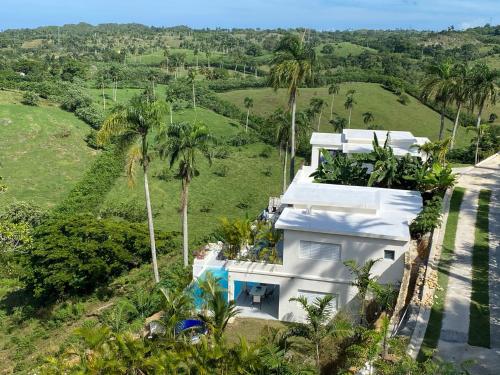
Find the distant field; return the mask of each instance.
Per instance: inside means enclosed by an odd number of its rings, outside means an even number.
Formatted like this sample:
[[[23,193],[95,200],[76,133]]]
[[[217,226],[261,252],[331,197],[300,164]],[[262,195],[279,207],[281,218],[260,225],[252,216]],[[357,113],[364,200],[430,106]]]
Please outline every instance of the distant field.
[[[333,43],[334,49],[333,56],[346,57],[349,55],[356,56],[361,54],[362,52],[367,51],[376,53],[377,51],[371,48],[366,47],[356,44],[348,42],[342,42],[338,43]],[[315,48],[316,52],[319,54],[324,44]]]
[[[47,103],[43,104],[38,107],[31,107],[19,104],[20,94],[11,92],[0,91],[0,175],[4,177],[4,182],[8,187],[8,191],[0,196],[0,206],[15,200],[31,200],[45,207],[52,207],[69,192],[72,186],[82,175],[92,160],[95,152],[88,147],[83,139],[89,130],[89,126],[79,120],[75,116]]]
[[[277,151],[273,150],[270,158],[258,156],[266,146],[262,142],[243,147],[230,147],[230,156],[226,159],[214,159],[211,168],[205,160],[200,159],[200,175],[193,180],[190,191],[189,221],[191,240],[196,240],[206,235],[218,226],[221,217],[254,217],[267,205],[269,196],[280,195],[282,183],[282,168]],[[150,185],[153,209],[157,214],[154,224],[161,230],[181,230],[179,211],[181,182],[171,175],[168,182],[157,177],[167,168],[167,162],[155,158],[152,163],[150,177]],[[234,135],[239,131],[238,126],[228,119],[207,110],[198,109],[196,115],[192,109],[173,114],[177,120],[185,120],[192,121],[197,118],[208,126],[217,137]],[[107,196],[104,207],[115,206],[130,202],[141,205],[145,202],[141,176],[139,175],[135,187],[129,187],[124,177],[119,179],[111,192]],[[220,177],[215,174],[220,171],[227,167],[227,177]],[[208,208],[209,212],[202,212]]]
[[[150,52],[142,55],[137,55],[127,56],[127,62],[132,63],[149,65],[150,64],[159,64],[166,60],[163,50],[159,49],[159,50]],[[193,50],[177,48],[169,48],[170,55],[181,53],[183,53],[186,55],[185,62],[191,64],[196,62],[196,57]],[[198,55],[198,61],[200,65],[206,65],[208,61],[205,52],[200,51]],[[215,61],[219,57],[223,55],[218,52],[212,52],[210,55],[210,62]]]
[[[367,83],[347,83],[341,85],[340,93],[334,99],[334,112],[347,118],[349,113],[344,109],[345,96],[348,89],[356,90],[355,97],[356,103],[352,112],[351,128],[367,128],[363,121],[362,113],[369,111],[376,117],[373,123],[382,125],[384,129],[393,130],[407,130],[418,136],[426,136],[432,139],[437,139],[439,128],[439,114],[421,103],[416,98],[410,98],[409,105],[402,105],[397,100],[397,96],[384,89],[377,84]],[[276,92],[270,88],[259,89],[238,90],[217,94],[222,98],[234,103],[243,109],[243,101],[246,96],[252,97],[254,101],[254,112],[265,116],[270,114],[278,107],[286,108],[287,102],[287,93],[285,89],[281,89]],[[304,88],[299,91],[298,108],[303,109],[308,105],[311,97],[321,97],[327,102],[327,106],[322,117],[320,131],[327,132],[333,132],[333,128],[329,123],[331,98],[328,94],[327,88]],[[457,140],[458,145],[467,145],[472,134],[466,134],[465,129],[459,128]],[[451,135],[452,122],[446,119],[446,134]]]

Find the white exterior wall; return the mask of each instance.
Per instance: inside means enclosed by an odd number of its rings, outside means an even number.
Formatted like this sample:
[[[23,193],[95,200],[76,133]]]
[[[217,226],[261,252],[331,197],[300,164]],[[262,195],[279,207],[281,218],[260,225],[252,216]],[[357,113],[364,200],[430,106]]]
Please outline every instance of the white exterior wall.
[[[352,259],[359,264],[363,264],[370,259],[382,259],[372,268],[372,274],[380,277],[380,281],[384,283],[395,283],[401,280],[404,268],[404,253],[408,248],[409,242],[396,241],[383,239],[326,234],[288,230],[284,230],[284,239],[283,269],[286,273],[311,276],[335,280],[341,282],[350,282],[352,279],[348,268],[343,265],[344,261]],[[341,245],[340,261],[334,261],[303,259],[299,257],[300,240],[330,243]],[[384,259],[384,250],[395,250],[395,261]]]
[[[355,314],[357,310],[357,289],[351,285],[352,278],[349,271],[342,262],[351,258],[361,265],[370,259],[383,258],[372,268],[372,274],[380,276],[379,280],[384,283],[397,283],[402,279],[404,264],[404,254],[409,244],[405,242],[377,239],[313,233],[297,231],[285,230],[284,237],[284,244],[283,265],[276,265],[247,262],[228,262],[228,292],[230,300],[234,299],[234,281],[266,283],[279,286],[279,319],[285,321],[301,321],[303,316],[302,310],[296,302],[289,302],[290,298],[299,296],[299,291],[333,294],[336,298],[337,308],[347,308]],[[300,240],[341,244],[341,261],[310,260],[299,258],[299,252]],[[395,251],[395,261],[383,259],[385,249]]]

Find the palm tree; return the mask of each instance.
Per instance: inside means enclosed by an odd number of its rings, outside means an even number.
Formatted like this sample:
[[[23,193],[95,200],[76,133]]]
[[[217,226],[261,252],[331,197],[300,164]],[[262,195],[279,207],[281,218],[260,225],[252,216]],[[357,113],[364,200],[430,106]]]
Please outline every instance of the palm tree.
[[[374,279],[371,275],[371,270],[373,267],[380,259],[370,259],[363,265],[359,265],[353,260],[348,260],[342,263],[349,269],[354,278],[352,285],[357,287],[361,304],[360,305],[360,322],[362,325],[364,319],[365,311],[365,303],[366,295],[370,286],[373,283]]]
[[[133,98],[127,106],[118,106],[108,118],[104,121],[102,126],[97,135],[98,142],[101,144],[107,143],[113,137],[117,137],[131,138],[137,140],[136,144],[130,148],[128,155],[127,168],[127,174],[130,184],[134,181],[136,164],[142,165],[144,180],[144,185],[152,259],[154,276],[155,282],[159,282],[159,275],[156,254],[155,238],[147,172],[149,167],[151,157],[149,151],[149,136],[152,130],[161,128],[165,112],[164,107],[160,102],[154,101],[152,102],[138,96]]]
[[[452,90],[453,98],[457,106],[457,111],[454,123],[450,145],[450,149],[453,149],[459,122],[462,107],[469,99],[471,93],[469,84],[470,78],[470,70],[466,64],[456,64],[453,70],[453,74],[454,78],[451,89]]]
[[[374,121],[374,116],[372,112],[368,111],[362,114],[363,118],[363,121],[365,125],[368,125],[369,123]]]
[[[336,83],[334,83],[330,85],[328,89],[328,94],[332,96],[330,108],[330,120],[334,119],[333,118],[333,109],[334,99],[335,95],[339,93],[340,89],[340,85]]]
[[[195,85],[196,71],[193,69],[189,69],[187,79],[188,77],[188,81],[192,86],[192,91],[193,109],[197,110],[196,109],[196,100]]]
[[[315,299],[311,304],[305,296],[301,296],[292,298],[288,301],[297,301],[306,314],[306,324],[295,324],[288,332],[288,336],[293,336],[302,337],[309,341],[314,346],[316,366],[319,370],[320,366],[320,356],[323,340],[329,336],[335,336],[340,337],[349,335],[352,330],[352,326],[345,320],[341,319],[337,320],[331,318],[334,311],[332,304],[334,298],[333,295],[325,295],[324,297]]]
[[[202,292],[202,296],[205,302],[205,310],[197,316],[205,323],[210,333],[214,335],[216,341],[220,341],[223,333],[230,319],[236,316],[240,313],[240,309],[238,309],[234,300],[228,302],[225,296],[225,291],[220,285],[220,279],[215,277],[208,271],[206,278],[201,281],[199,285]]]
[[[339,116],[336,116],[336,117],[328,122],[334,127],[334,131],[338,133],[340,133],[344,130],[343,129],[347,127],[347,119],[343,117]]]
[[[312,110],[312,114],[313,113],[318,115],[318,119],[317,130],[318,132],[320,129],[321,119],[323,110],[326,104],[324,100],[320,98],[312,98],[310,102],[310,106]]]
[[[181,196],[182,218],[183,244],[184,266],[188,267],[188,202],[189,186],[193,178],[200,174],[197,165],[197,155],[202,154],[211,164],[211,157],[209,151],[209,147],[213,140],[213,138],[206,126],[198,124],[192,125],[188,123],[175,123],[166,128],[166,133],[162,132],[158,134],[157,138],[159,153],[162,158],[168,158],[171,169],[177,161],[178,163],[178,175],[182,180],[182,192]]]
[[[482,111],[483,113],[484,108],[490,104],[494,105],[496,103],[498,92],[498,87],[496,83],[500,75],[499,70],[490,70],[486,64],[480,63],[473,67],[471,74],[471,88],[472,92],[470,97],[471,107],[478,106],[478,114],[476,126],[477,130],[475,158],[475,162],[477,165],[481,131],[480,130]]]
[[[313,66],[315,62],[315,54],[314,49],[304,43],[304,38],[299,38],[297,35],[287,34],[280,42],[275,52],[270,73],[270,84],[276,90],[284,85],[288,87],[288,91],[289,97],[288,104],[292,114],[291,121],[291,138],[290,142],[291,148],[290,173],[290,180],[293,179],[295,172],[295,149],[296,103],[298,88],[303,82],[312,77],[313,70]]]
[[[245,97],[244,101],[244,105],[247,110],[246,123],[245,128],[245,132],[249,131],[248,130],[248,126],[249,120],[250,109],[253,108],[254,103],[252,98],[250,97]]]
[[[432,65],[429,69],[428,76],[424,81],[421,96],[423,100],[433,100],[440,106],[440,127],[438,140],[442,140],[444,132],[445,120],[445,113],[447,106],[453,99],[453,90],[455,78],[454,75],[453,66],[450,61],[445,61],[441,63]]]
[[[347,94],[346,100],[344,104],[344,108],[349,111],[348,122],[347,128],[350,128],[352,112],[353,107],[356,102],[354,99],[354,92],[352,92]]]

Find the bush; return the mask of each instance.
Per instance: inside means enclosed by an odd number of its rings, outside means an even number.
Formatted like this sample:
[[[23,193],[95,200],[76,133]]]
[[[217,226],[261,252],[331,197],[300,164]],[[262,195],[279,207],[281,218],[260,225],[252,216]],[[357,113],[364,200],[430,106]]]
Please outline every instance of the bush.
[[[97,142],[97,131],[93,129],[91,129],[91,131],[85,136],[84,141],[86,142],[87,146],[93,149],[98,150],[96,149],[100,149],[104,148]]]
[[[262,150],[259,155],[260,157],[265,158],[269,158],[271,157],[273,152],[273,148],[271,146],[267,145],[262,149]]]
[[[441,223],[442,205],[442,198],[436,195],[426,202],[422,210],[410,225],[410,232],[413,238],[417,238],[427,233],[432,231]]]
[[[398,102],[402,104],[403,105],[408,105],[410,102],[410,98],[407,94],[403,93],[401,93],[398,98]]]
[[[75,112],[79,108],[86,107],[90,106],[92,102],[92,98],[80,87],[75,85],[69,87],[65,94],[61,97],[61,107],[66,110],[70,112]]]
[[[26,105],[33,106],[38,106],[39,102],[39,96],[35,93],[31,91],[28,91],[23,94],[23,95],[21,103]]]
[[[104,196],[112,187],[116,179],[122,174],[125,163],[126,145],[115,145],[109,149],[104,150],[95,160],[84,176],[73,188],[68,195],[54,210],[54,215],[65,215],[81,213],[96,212],[101,203]]]
[[[139,204],[133,201],[129,201],[129,202],[112,205],[107,207],[100,210],[99,215],[104,218],[108,218],[112,217],[119,218],[132,222],[136,222],[138,223],[147,221],[147,213],[146,209],[145,204]],[[153,212],[153,216],[157,216],[158,212]]]
[[[47,211],[46,211],[36,204],[32,202],[21,201],[17,201],[8,205],[0,215],[0,220],[8,221],[14,224],[19,224],[24,223],[30,225],[31,227],[35,227],[39,225],[46,219],[48,215]]]
[[[250,144],[257,142],[256,141],[255,137],[251,134],[249,133],[241,132],[228,139],[227,143],[230,145],[239,147],[242,146]]]
[[[224,146],[219,146],[214,148],[213,153],[213,157],[217,159],[227,159],[230,155],[230,150],[227,146],[223,145]]]
[[[219,168],[214,171],[214,174],[219,177],[225,177],[227,176],[229,171],[229,167],[226,165],[221,165]]]
[[[91,292],[97,287],[106,283],[123,272],[144,262],[149,262],[151,258],[148,229],[146,225],[136,224],[110,219],[97,219],[91,215],[72,215],[57,218],[40,226],[35,230],[33,246],[25,255],[25,274],[21,277],[34,297],[54,300],[60,297],[85,294]],[[163,254],[177,245],[170,234],[156,232],[157,251]]]
[[[99,129],[101,126],[105,118],[105,114],[101,107],[92,104],[88,106],[78,107],[75,111],[75,115],[95,129]]]

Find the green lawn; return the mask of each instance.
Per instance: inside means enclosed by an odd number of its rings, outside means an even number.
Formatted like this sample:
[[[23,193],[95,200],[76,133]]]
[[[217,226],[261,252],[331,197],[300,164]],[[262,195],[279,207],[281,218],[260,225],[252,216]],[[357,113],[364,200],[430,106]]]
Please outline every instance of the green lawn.
[[[268,146],[260,143],[242,147],[230,147],[230,156],[225,159],[214,159],[211,168],[206,161],[200,158],[200,175],[193,180],[190,190],[189,223],[191,241],[196,241],[211,233],[223,216],[234,217],[254,217],[267,205],[269,196],[280,195],[282,169],[277,150],[273,150],[269,158],[260,156],[261,151]],[[155,221],[157,228],[165,230],[181,230],[179,211],[181,182],[174,177],[174,171],[168,173],[167,181],[159,177],[167,168],[167,162],[155,158],[151,164],[150,183],[153,210],[156,212]],[[236,134],[242,127],[224,117],[198,107],[196,114],[192,109],[174,114],[174,120],[192,121],[196,118],[207,125],[216,136],[220,138]],[[128,186],[125,177],[119,179],[106,198],[104,207],[115,207],[124,203],[143,204],[144,196],[141,176],[139,175],[135,187]],[[223,177],[217,176],[223,169],[227,169],[227,175]]]
[[[367,128],[363,121],[362,113],[369,111],[375,116],[374,124],[378,124],[389,130],[409,130],[416,136],[426,136],[433,140],[437,139],[440,119],[439,114],[429,108],[413,97],[408,105],[402,105],[397,100],[397,96],[384,89],[380,85],[371,83],[343,83],[339,95],[335,95],[333,110],[340,115],[347,118],[349,113],[344,109],[345,96],[348,89],[356,90],[355,99],[357,103],[352,110],[351,128]],[[222,98],[231,102],[244,109],[243,101],[246,96],[252,97],[254,101],[254,111],[258,114],[265,116],[270,114],[278,107],[286,108],[287,102],[286,90],[282,89],[275,92],[270,88],[259,89],[237,90],[218,94]],[[320,131],[327,132],[333,132],[333,128],[329,123],[331,97],[328,93],[327,88],[304,88],[299,90],[298,108],[303,109],[308,106],[311,97],[322,97],[328,104],[324,111],[321,122]],[[467,145],[472,135],[465,132],[464,128],[459,128],[457,136],[457,146]],[[452,121],[446,120],[446,136],[451,135]]]
[[[468,343],[473,346],[490,347],[490,322],[489,299],[489,207],[491,195],[491,190],[481,190],[479,196],[479,202],[476,222],[475,237],[472,258],[472,287],[470,311],[470,315],[469,336]]]
[[[440,259],[438,266],[438,285],[435,292],[433,305],[431,311],[430,317],[421,348],[417,359],[424,360],[432,355],[432,351],[436,349],[440,335],[444,310],[444,306],[449,276],[449,270],[454,251],[455,242],[460,206],[464,196],[465,190],[462,188],[455,188],[450,201],[450,205],[448,217],[446,224]]]
[[[33,201],[45,207],[52,207],[69,192],[74,183],[78,181],[90,164],[96,152],[87,147],[83,139],[90,129],[88,125],[76,118],[73,114],[66,112],[47,102],[41,103],[39,107],[31,107],[20,104],[21,94],[14,92],[0,91],[0,175],[4,177],[4,182],[8,187],[8,191],[0,196],[0,206],[16,200],[28,200]]]

